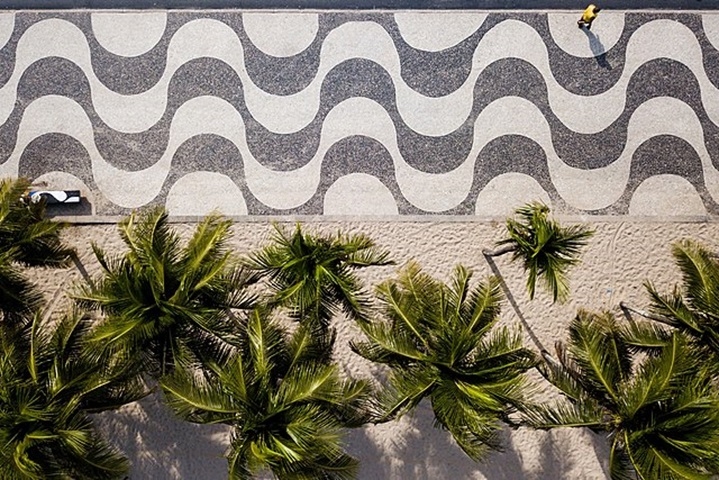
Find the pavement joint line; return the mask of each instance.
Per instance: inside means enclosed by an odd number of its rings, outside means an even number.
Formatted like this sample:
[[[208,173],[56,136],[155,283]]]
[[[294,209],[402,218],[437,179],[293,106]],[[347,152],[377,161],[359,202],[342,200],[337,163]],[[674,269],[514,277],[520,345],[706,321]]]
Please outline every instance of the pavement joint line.
[[[396,216],[378,216],[328,215],[304,215],[270,216],[255,215],[249,216],[221,216],[238,224],[267,223],[345,223],[349,224],[356,223],[468,223],[486,224],[503,223],[509,216],[406,215]],[[707,216],[643,216],[581,215],[557,214],[552,216],[560,222],[575,223],[647,223],[692,224],[700,223],[715,224],[719,223],[719,217]],[[127,216],[57,216],[50,219],[76,226],[107,225],[115,224]],[[172,216],[168,218],[170,223],[179,224],[192,224],[201,222],[206,216]]]
[[[465,13],[497,13],[520,14],[528,13],[537,14],[554,14],[583,13],[581,8],[571,9],[532,8],[522,9],[453,9],[449,8],[425,9],[410,9],[406,8],[390,9],[307,9],[295,7],[291,8],[268,8],[264,9],[252,8],[219,8],[211,9],[172,7],[164,8],[109,8],[105,9],[91,8],[11,8],[6,9],[0,5],[0,12],[14,13],[18,12],[27,13],[44,13],[55,12],[78,13],[106,13],[147,12],[217,13],[237,12],[250,13],[291,13],[295,12],[308,13],[355,13],[359,14],[374,13],[386,14],[397,13],[434,13],[443,12],[460,14]],[[690,13],[697,14],[719,14],[719,4],[717,8],[699,9],[663,9],[659,8],[649,9],[645,8],[627,9],[615,9],[603,8],[602,13],[608,12],[615,13],[637,13],[686,14]]]

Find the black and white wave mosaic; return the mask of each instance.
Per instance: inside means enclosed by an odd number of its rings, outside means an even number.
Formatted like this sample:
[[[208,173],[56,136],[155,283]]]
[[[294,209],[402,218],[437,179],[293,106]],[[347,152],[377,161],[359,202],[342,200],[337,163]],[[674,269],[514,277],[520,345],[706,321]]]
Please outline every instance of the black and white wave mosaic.
[[[250,12],[224,11],[72,12],[0,12],[0,176],[26,176],[55,188],[80,188],[90,201],[92,215],[116,215],[149,204],[165,204],[173,214],[195,215],[218,209],[227,215],[505,215],[517,203],[538,199],[562,212],[610,215],[719,215],[719,13],[602,12],[591,31],[577,29],[575,14],[502,12]]]

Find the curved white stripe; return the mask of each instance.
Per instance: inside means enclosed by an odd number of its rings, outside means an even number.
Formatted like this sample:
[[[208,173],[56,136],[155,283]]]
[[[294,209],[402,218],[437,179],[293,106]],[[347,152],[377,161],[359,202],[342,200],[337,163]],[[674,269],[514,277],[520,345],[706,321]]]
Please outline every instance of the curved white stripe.
[[[702,21],[703,29],[709,41],[715,49],[719,50],[719,14],[713,13],[702,14]]]
[[[378,178],[362,173],[352,173],[339,178],[329,187],[324,196],[323,215],[398,215],[398,209],[395,199],[387,187]]]
[[[693,146],[702,160],[707,188],[712,196],[719,198],[719,173],[714,169],[703,141],[701,127],[696,116],[689,106],[671,97],[654,98],[637,108],[628,125],[629,141],[620,157],[608,166],[593,170],[584,170],[568,166],[558,157],[552,145],[550,128],[545,118],[533,103],[519,97],[505,97],[495,101],[482,111],[475,122],[473,144],[467,159],[453,171],[437,174],[422,172],[413,168],[405,162],[398,148],[394,124],[382,105],[365,98],[351,98],[341,103],[329,112],[323,125],[318,150],[312,160],[300,169],[288,172],[275,172],[263,167],[252,157],[246,145],[240,116],[234,112],[237,124],[219,122],[213,133],[233,139],[244,157],[248,186],[260,201],[275,208],[291,208],[302,204],[313,195],[319,183],[320,167],[327,150],[341,139],[351,135],[361,135],[378,140],[387,150],[394,161],[396,178],[403,195],[414,205],[426,211],[438,212],[453,208],[466,198],[472,185],[475,161],[483,147],[495,138],[510,134],[524,135],[534,140],[545,149],[551,177],[560,195],[570,204],[580,209],[593,210],[609,206],[621,196],[627,183],[631,158],[635,150],[647,139],[657,135],[668,134],[682,138]],[[209,114],[218,113],[217,118],[230,118],[235,110],[228,103],[207,97]],[[211,118],[202,118],[192,123],[208,125]],[[222,133],[223,125],[231,131]],[[231,132],[242,132],[238,137]]]
[[[479,192],[475,205],[475,215],[484,216],[510,216],[516,208],[533,201],[540,201],[551,207],[551,200],[548,194],[535,179],[528,175],[515,172],[508,172],[495,177]]]
[[[627,45],[625,66],[621,77],[613,87],[604,93],[593,96],[582,96],[571,93],[558,84],[550,70],[547,51],[537,32],[529,26],[516,20],[508,20],[489,31],[476,51],[472,73],[468,81],[474,84],[475,78],[471,78],[493,61],[508,57],[522,58],[536,67],[543,75],[547,84],[549,103],[552,110],[567,127],[579,133],[591,134],[599,132],[611,125],[624,111],[627,85],[631,76],[642,64],[657,58],[669,58],[686,64],[697,77],[702,93],[702,100],[711,119],[719,126],[719,90],[712,85],[703,69],[701,50],[693,32],[678,22],[670,20],[656,20],[643,25],[633,34]],[[509,33],[514,38],[522,38],[523,42],[509,42]]]
[[[88,117],[80,105],[66,97],[51,95],[36,99],[26,108],[19,127],[15,149],[5,164],[0,167],[0,174],[17,176],[20,156],[28,144],[38,136],[48,133],[61,133],[73,137],[85,147],[91,159],[96,183],[104,195],[112,202],[123,207],[134,208],[147,204],[157,195],[169,170],[169,161],[165,155],[154,165],[138,172],[129,172],[113,167],[104,160],[97,149],[94,139],[94,133]]]
[[[415,11],[413,12],[403,12],[395,13],[394,18],[399,30],[400,34],[407,44],[416,49],[433,52],[437,52],[451,47],[466,39],[479,29],[486,19],[487,14],[468,12],[447,12]]]
[[[641,183],[634,192],[629,205],[629,215],[638,216],[705,216],[707,212],[703,202],[697,191],[689,181],[677,175],[664,174],[650,177]]]
[[[616,201],[624,191],[628,180],[631,158],[637,148],[650,137],[665,134],[674,135],[687,141],[696,151],[702,162],[707,189],[714,198],[719,198],[719,173],[714,167],[704,144],[701,126],[696,115],[689,106],[672,97],[660,97],[649,100],[637,108],[630,119],[627,129],[628,140],[622,153],[615,161],[605,167],[589,170],[578,169],[567,165],[558,157],[551,141],[551,133],[548,123],[536,106],[527,100],[516,97],[505,97],[495,101],[482,111],[475,125],[475,143],[470,154],[471,159],[490,139],[507,134],[518,134],[531,138],[544,148],[551,178],[558,192],[567,203],[582,210],[593,210],[607,207]],[[476,134],[484,128],[486,133]]]
[[[301,168],[291,171],[275,171],[262,166],[252,155],[247,145],[244,121],[235,108],[227,102],[216,97],[205,96],[191,99],[179,108],[173,120],[171,135],[176,132],[180,143],[190,137],[205,133],[209,133],[224,137],[235,144],[242,155],[248,187],[261,202],[273,208],[284,209],[291,208],[301,205],[311,198],[318,187],[321,161],[316,160],[324,155],[320,148],[311,162]],[[171,143],[167,150],[174,152],[176,147],[170,150]]]
[[[4,47],[7,43],[11,37],[14,29],[15,19],[15,13],[13,12],[11,13],[0,13],[0,49]]]
[[[249,38],[255,46],[266,54],[277,57],[287,57],[295,55],[305,50],[315,40],[318,30],[318,15],[314,13],[284,12],[244,12],[242,16],[243,27]]]
[[[339,104],[329,112],[322,128],[319,146],[315,156],[303,167],[290,171],[274,171],[263,166],[253,157],[247,145],[243,119],[230,103],[218,98],[207,96],[191,99],[178,109],[172,121],[167,149],[157,163],[141,171],[131,172],[116,169],[101,157],[95,145],[92,127],[86,114],[78,104],[66,97],[46,96],[36,100],[27,107],[19,128],[15,149],[7,162],[0,167],[0,175],[17,176],[19,157],[33,139],[46,133],[57,132],[72,136],[86,148],[92,161],[96,183],[109,200],[124,207],[134,208],[146,204],[157,195],[170,169],[172,157],[182,143],[199,134],[215,134],[234,142],[242,155],[248,187],[261,202],[273,208],[287,209],[302,205],[314,195],[319,183],[322,160],[329,148],[343,138],[353,135],[362,135],[375,139],[384,145],[393,160],[397,182],[405,198],[420,209],[431,212],[440,212],[454,207],[466,198],[472,183],[475,163],[482,148],[495,138],[513,134],[527,136],[544,148],[551,178],[558,192],[567,203],[579,209],[594,210],[609,206],[621,196],[627,183],[631,158],[635,150],[650,137],[666,134],[682,138],[694,148],[702,162],[706,187],[713,199],[719,199],[719,173],[713,166],[705,146],[698,118],[689,106],[671,97],[654,98],[639,106],[630,119],[627,131],[628,141],[620,157],[606,167],[588,171],[568,166],[557,155],[552,144],[550,127],[540,110],[528,100],[517,97],[503,97],[493,102],[482,111],[475,122],[472,148],[466,160],[453,171],[437,174],[418,171],[406,163],[399,150],[393,122],[382,106],[366,98],[351,98]]]
[[[93,12],[91,16],[91,23],[94,35],[102,47],[114,54],[127,57],[138,56],[151,50],[161,39],[165,31],[167,19],[167,12],[142,12],[138,13],[124,12],[114,12],[110,13],[100,12]]]
[[[596,133],[610,125],[623,112],[628,81],[632,73],[644,63],[655,58],[666,57],[682,62],[693,71],[700,85],[703,103],[710,118],[719,125],[719,92],[708,79],[702,67],[701,51],[694,34],[686,27],[672,20],[657,20],[641,26],[629,40],[624,71],[616,85],[604,93],[594,96],[575,95],[561,87],[551,74],[546,47],[536,31],[520,21],[508,20],[496,26],[484,36],[474,55],[472,71],[462,87],[447,96],[431,98],[418,93],[402,81],[398,55],[388,34],[381,26],[370,22],[352,22],[344,24],[330,33],[323,44],[318,75],[304,90],[288,96],[270,95],[254,85],[245,70],[242,46],[234,31],[222,22],[206,19],[189,22],[179,29],[170,42],[166,70],[158,83],[148,91],[135,95],[121,95],[111,91],[98,80],[91,68],[88,45],[81,31],[65,20],[49,19],[38,23],[29,28],[18,46],[16,67],[10,80],[0,91],[0,123],[5,123],[14,106],[17,82],[25,68],[37,59],[53,55],[70,59],[84,70],[91,85],[93,102],[98,115],[113,129],[124,132],[138,132],[148,129],[160,119],[165,111],[168,85],[173,73],[184,63],[198,57],[218,58],[233,67],[242,80],[246,104],[253,117],[272,132],[279,133],[296,132],[311,122],[317,114],[321,84],[330,69],[348,58],[366,58],[380,64],[395,81],[397,108],[405,123],[417,132],[427,135],[445,135],[454,131],[466,121],[473,105],[474,84],[481,71],[494,61],[509,57],[522,58],[533,64],[543,74],[547,84],[550,106],[559,119],[572,130],[583,133]]]
[[[588,58],[600,55],[608,51],[617,43],[623,31],[625,22],[623,12],[602,12],[599,17],[593,24],[590,30],[578,28],[577,22],[581,13],[551,13],[547,14],[549,30],[553,40],[560,48],[570,55]]]
[[[228,176],[215,172],[197,171],[185,175],[174,183],[168,193],[165,206],[171,215],[189,215],[204,216],[214,212],[224,215],[247,215],[247,206],[240,189]]]

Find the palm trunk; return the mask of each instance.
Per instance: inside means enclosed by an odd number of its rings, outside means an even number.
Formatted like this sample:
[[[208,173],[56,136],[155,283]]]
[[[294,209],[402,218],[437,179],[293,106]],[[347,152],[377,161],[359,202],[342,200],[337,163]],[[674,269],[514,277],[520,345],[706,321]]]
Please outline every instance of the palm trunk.
[[[499,279],[500,285],[506,298],[507,298],[514,310],[523,326],[527,332],[535,346],[539,351],[542,357],[546,361],[547,356],[551,357],[549,352],[534,333],[530,325],[526,320],[501,274],[497,266],[492,257],[497,255],[484,255],[494,275]],[[507,249],[505,248],[499,250],[500,252]],[[507,251],[512,251],[511,249]]]
[[[71,258],[73,263],[85,282],[86,282],[88,286],[93,287],[92,279],[83,265],[75,251],[72,251]]]
[[[636,314],[642,317],[662,323],[671,326],[675,326],[677,322],[673,322],[669,319],[663,316],[632,307],[628,305],[623,302],[620,302],[619,307],[626,312]]]
[[[503,255],[512,252],[516,249],[514,245],[508,245],[496,250],[483,249],[482,252],[485,257],[495,257]]]
[[[541,351],[542,358],[546,363],[551,364],[556,367],[560,367],[561,363],[550,354],[547,350],[542,350],[544,351]]]

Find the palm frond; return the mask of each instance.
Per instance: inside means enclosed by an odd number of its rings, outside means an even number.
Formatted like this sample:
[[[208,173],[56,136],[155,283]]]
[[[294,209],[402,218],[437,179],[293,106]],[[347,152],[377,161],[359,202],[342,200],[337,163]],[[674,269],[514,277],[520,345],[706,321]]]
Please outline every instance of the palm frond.
[[[593,234],[593,230],[581,225],[564,227],[549,217],[549,208],[543,204],[535,202],[518,208],[515,212],[515,218],[510,217],[506,222],[508,237],[496,243],[506,248],[506,252],[512,252],[512,261],[521,261],[527,276],[527,288],[530,298],[534,298],[537,280],[540,278],[552,295],[554,302],[568,299],[569,291],[567,273],[570,268],[578,263],[581,251]]]
[[[673,244],[672,251],[674,258],[682,273],[682,283],[687,297],[692,308],[702,311],[719,314],[719,297],[717,293],[719,289],[719,263],[715,255],[707,249],[697,243],[689,241],[683,241]]]
[[[1,179],[0,184],[0,251],[15,249],[14,260],[24,265],[31,266],[61,267],[69,264],[73,250],[65,246],[60,239],[60,233],[67,226],[63,223],[46,219],[44,202],[35,203],[25,200],[27,192],[30,188],[30,182],[25,179]]]
[[[343,451],[340,444],[344,427],[362,425],[368,419],[367,382],[341,379],[336,365],[328,362],[325,352],[319,352],[332,336],[323,330],[323,338],[315,339],[307,326],[301,326],[291,335],[277,325],[266,308],[258,308],[240,320],[243,328],[236,333],[242,349],[225,360],[205,363],[204,367],[179,368],[161,380],[169,405],[182,417],[197,423],[223,423],[232,426],[232,436],[228,459],[231,478],[249,478],[260,469],[268,469],[281,478],[348,478],[356,472],[357,462]]]
[[[417,365],[404,368],[395,368],[390,374],[389,383],[377,393],[379,416],[379,422],[389,421],[409,411],[418,405],[425,397],[429,396],[439,380],[439,370],[431,366]]]
[[[667,345],[671,340],[671,334],[665,327],[649,322],[637,322],[632,320],[626,324],[617,326],[617,331],[622,338],[626,345],[635,350],[644,352],[653,353]]]
[[[136,352],[123,358],[137,357],[146,360],[140,368],[155,376],[163,374],[178,365],[189,365],[208,358],[226,359],[235,349],[234,309],[252,308],[257,299],[247,289],[256,279],[233,259],[227,242],[230,232],[230,222],[217,216],[208,216],[197,227],[192,237],[183,247],[179,236],[169,224],[167,212],[160,207],[142,212],[135,212],[121,221],[118,226],[121,237],[128,250],[119,256],[110,256],[94,245],[94,252],[103,269],[103,274],[88,285],[81,286],[74,296],[77,303],[85,308],[99,309],[105,316],[94,333],[95,343],[113,355],[123,350]]]
[[[43,299],[42,295],[32,283],[23,274],[21,270],[14,262],[16,252],[13,248],[0,253],[0,302],[3,320],[0,324],[15,325],[32,312],[38,309],[42,303]]]
[[[353,271],[361,268],[391,264],[388,253],[377,249],[373,241],[364,235],[346,236],[338,233],[335,237],[304,233],[299,223],[292,234],[276,224],[271,244],[261,250],[250,255],[246,262],[247,267],[267,277],[274,294],[271,302],[291,309],[292,317],[301,322],[314,322],[326,329],[332,317],[341,310],[349,316],[358,320],[364,319],[370,302],[362,283]]]
[[[650,310],[653,315],[661,317],[667,325],[684,330],[684,331],[691,332],[695,335],[701,335],[704,330],[702,323],[697,316],[695,311],[690,308],[686,304],[681,292],[677,287],[670,295],[661,295],[651,282],[645,282],[645,287],[650,296],[651,302]]]
[[[628,347],[618,334],[614,318],[610,313],[596,314],[581,310],[569,328],[571,342],[569,350],[577,367],[583,378],[583,383],[591,395],[596,398],[604,398],[609,402],[615,402],[619,400],[618,390],[619,383],[626,380],[631,372],[631,362],[628,352]]]
[[[602,409],[600,404],[584,395],[582,401],[562,402],[551,405],[533,405],[522,412],[525,419],[533,428],[542,429],[549,429],[561,427],[585,427],[596,431],[600,431],[606,429],[606,411]]]
[[[237,398],[226,394],[224,385],[210,382],[191,372],[176,370],[160,379],[160,384],[164,392],[167,403],[177,415],[186,420],[198,423],[228,423],[234,420],[237,412],[243,408],[242,403],[238,403]]]
[[[493,408],[477,408],[477,402],[468,402],[467,398],[453,382],[440,382],[437,388],[433,390],[431,397],[436,424],[449,431],[453,438],[464,452],[475,461],[481,461],[490,450],[501,451],[501,445],[498,434],[502,427],[501,417],[496,414],[501,411],[501,406],[497,405]],[[487,407],[491,406],[491,403],[481,402]]]
[[[123,400],[132,401],[145,393],[138,376],[111,362],[99,366],[88,352],[87,338],[91,328],[91,317],[72,310],[58,320],[45,318],[39,311],[32,320],[6,332],[12,337],[12,347],[0,350],[0,445],[0,461],[4,478],[43,478],[114,479],[122,476],[128,471],[128,461],[99,436],[87,414],[120,406]]]
[[[549,362],[542,366],[541,372],[565,393],[565,401],[551,407],[536,405],[522,411],[526,421],[537,428],[552,428],[562,426],[587,427],[593,430],[606,432],[611,442],[610,455],[610,471],[612,479],[645,478],[706,478],[719,472],[719,391],[715,382],[703,370],[701,357],[705,353],[696,349],[683,333],[676,330],[671,332],[649,325],[632,322],[627,326],[619,326],[609,314],[599,315],[581,312],[570,327],[570,344],[566,350],[560,350],[559,363]],[[644,355],[648,346],[650,355]]]
[[[437,425],[451,432],[459,446],[473,459],[480,459],[488,449],[499,449],[496,434],[501,425],[510,421],[509,415],[524,405],[528,386],[524,379],[525,373],[536,365],[535,355],[522,347],[520,335],[507,328],[493,330],[500,311],[501,292],[497,279],[490,278],[474,287],[470,286],[471,272],[463,267],[456,266],[450,284],[445,284],[424,273],[417,263],[411,262],[400,272],[399,278],[382,283],[377,289],[384,317],[359,323],[368,341],[350,343],[353,350],[371,361],[386,364],[391,368],[388,385],[378,393],[378,422],[390,420],[414,408],[425,398],[431,397]]]

